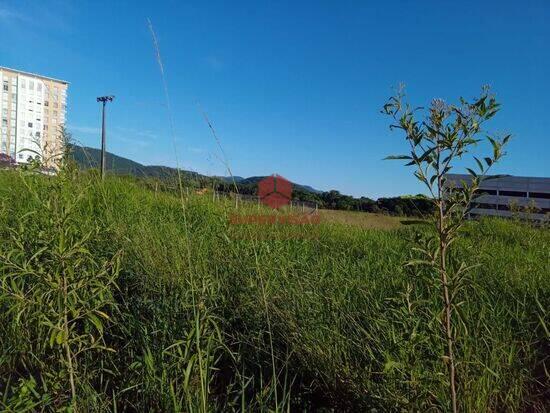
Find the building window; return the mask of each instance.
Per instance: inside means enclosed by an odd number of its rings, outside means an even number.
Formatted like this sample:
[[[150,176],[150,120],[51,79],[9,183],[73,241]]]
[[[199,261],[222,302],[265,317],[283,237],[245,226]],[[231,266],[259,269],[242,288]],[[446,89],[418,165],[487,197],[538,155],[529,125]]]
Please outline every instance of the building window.
[[[497,191],[496,190],[488,189],[484,189],[480,188],[475,191],[475,195],[481,196],[482,195],[497,195]]]
[[[29,90],[34,90],[34,83],[33,81],[29,81]]]
[[[25,89],[26,87],[26,83],[25,79],[21,79],[21,88]]]
[[[31,128],[32,128],[33,124],[32,122],[28,122],[28,127]]]
[[[530,192],[529,194],[530,198],[548,199],[550,199],[550,193],[534,192]]]
[[[472,208],[483,209],[496,209],[496,205],[495,204],[477,203],[473,203],[472,206]]]
[[[49,106],[49,102],[48,101],[44,101],[44,106],[47,106],[45,107]]]
[[[520,191],[504,190],[500,190],[498,195],[505,196],[524,197],[526,197],[528,193]]]
[[[4,81],[3,84],[3,91],[7,92],[9,87],[9,86],[8,82]]]

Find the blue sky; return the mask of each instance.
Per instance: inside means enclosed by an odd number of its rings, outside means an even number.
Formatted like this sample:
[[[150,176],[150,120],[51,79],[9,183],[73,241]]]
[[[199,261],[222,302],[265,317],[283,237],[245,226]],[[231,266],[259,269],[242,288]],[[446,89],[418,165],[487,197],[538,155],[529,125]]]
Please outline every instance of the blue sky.
[[[108,150],[144,163],[176,166],[176,156],[158,67],[146,19],[150,18],[159,39],[175,125],[176,149],[180,167],[208,174],[225,174],[217,146],[201,114],[198,104],[209,114],[235,175],[248,176],[276,173],[323,190],[337,189],[344,193],[374,197],[418,192],[422,190],[409,171],[396,162],[381,161],[387,155],[406,151],[406,143],[398,133],[388,131],[388,119],[379,113],[395,84],[405,82],[411,103],[425,106],[434,96],[454,102],[459,96],[474,97],[484,84],[490,84],[504,107],[488,128],[493,132],[514,134],[507,156],[495,172],[534,176],[550,176],[550,4],[547,0],[511,1],[287,1],[273,2],[251,1],[48,1],[0,1],[0,65],[69,80],[68,124],[76,139],[87,146],[99,146],[100,109],[94,98],[107,93],[117,95],[108,112]]]

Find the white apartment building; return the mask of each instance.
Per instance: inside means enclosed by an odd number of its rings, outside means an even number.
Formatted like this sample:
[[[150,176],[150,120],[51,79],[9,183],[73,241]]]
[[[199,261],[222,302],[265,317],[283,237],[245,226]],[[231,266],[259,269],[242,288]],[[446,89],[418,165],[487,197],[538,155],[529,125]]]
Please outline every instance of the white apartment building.
[[[29,73],[0,66],[0,83],[1,87],[0,112],[0,153],[7,154],[17,163],[25,163],[36,156],[40,156],[45,162],[51,162],[57,155],[61,154],[63,142],[61,130],[65,123],[66,117],[67,94],[68,82],[40,75]]]

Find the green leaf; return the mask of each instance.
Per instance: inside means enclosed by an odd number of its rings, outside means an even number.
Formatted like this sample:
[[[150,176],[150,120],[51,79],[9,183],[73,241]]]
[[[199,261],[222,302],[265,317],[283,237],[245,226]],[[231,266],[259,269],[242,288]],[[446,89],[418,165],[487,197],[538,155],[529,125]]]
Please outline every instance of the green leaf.
[[[399,369],[401,366],[402,365],[398,362],[391,360],[389,360],[385,363],[384,368],[384,373],[388,373],[392,371],[392,370]]]
[[[404,265],[409,266],[424,266],[422,265],[430,266],[434,263],[431,262],[426,260],[410,260]]]
[[[60,345],[64,342],[64,338],[65,339],[63,330],[60,330],[57,334],[56,338],[56,342],[59,346]]]
[[[52,329],[50,334],[49,343],[50,347],[52,347],[53,348],[55,340],[56,340],[57,332],[57,330],[56,329]]]
[[[474,158],[479,168],[481,173],[483,173],[484,169],[482,162],[476,157],[474,155]]]
[[[419,162],[422,162],[428,158],[430,154],[434,152],[437,148],[436,146],[433,147],[425,151],[419,158]]]
[[[97,316],[93,314],[90,314],[89,313],[88,318],[94,325],[99,333],[102,334],[103,332],[103,326],[100,320]]]
[[[471,175],[474,177],[477,177],[478,176],[476,172],[469,168],[466,168],[466,169],[470,174]]]
[[[411,156],[403,155],[392,155],[384,158],[383,160],[409,160],[413,158]]]

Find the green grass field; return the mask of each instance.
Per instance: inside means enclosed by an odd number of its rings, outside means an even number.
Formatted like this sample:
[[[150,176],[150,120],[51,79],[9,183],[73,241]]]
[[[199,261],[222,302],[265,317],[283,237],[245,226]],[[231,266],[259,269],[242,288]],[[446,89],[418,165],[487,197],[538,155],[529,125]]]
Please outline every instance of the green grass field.
[[[404,217],[399,217],[376,213],[370,213],[354,211],[332,210],[318,210],[322,221],[328,223],[334,223],[362,228],[365,229],[396,229],[406,225],[421,223],[421,220]]]
[[[439,284],[430,274],[403,266],[413,253],[413,234],[431,230],[426,225],[403,225],[400,218],[322,211],[323,221],[318,225],[230,225],[233,204],[193,195],[189,199],[149,190],[133,179],[110,177],[102,184],[93,173],[65,172],[54,178],[16,172],[0,172],[0,405],[3,411],[189,411],[448,411],[449,395],[440,320]],[[455,299],[462,303],[456,316],[459,401],[462,412],[542,411],[549,410],[550,232],[499,219],[468,223],[453,253],[478,266],[472,270],[466,287]],[[238,214],[258,213],[257,207],[242,206]]]

